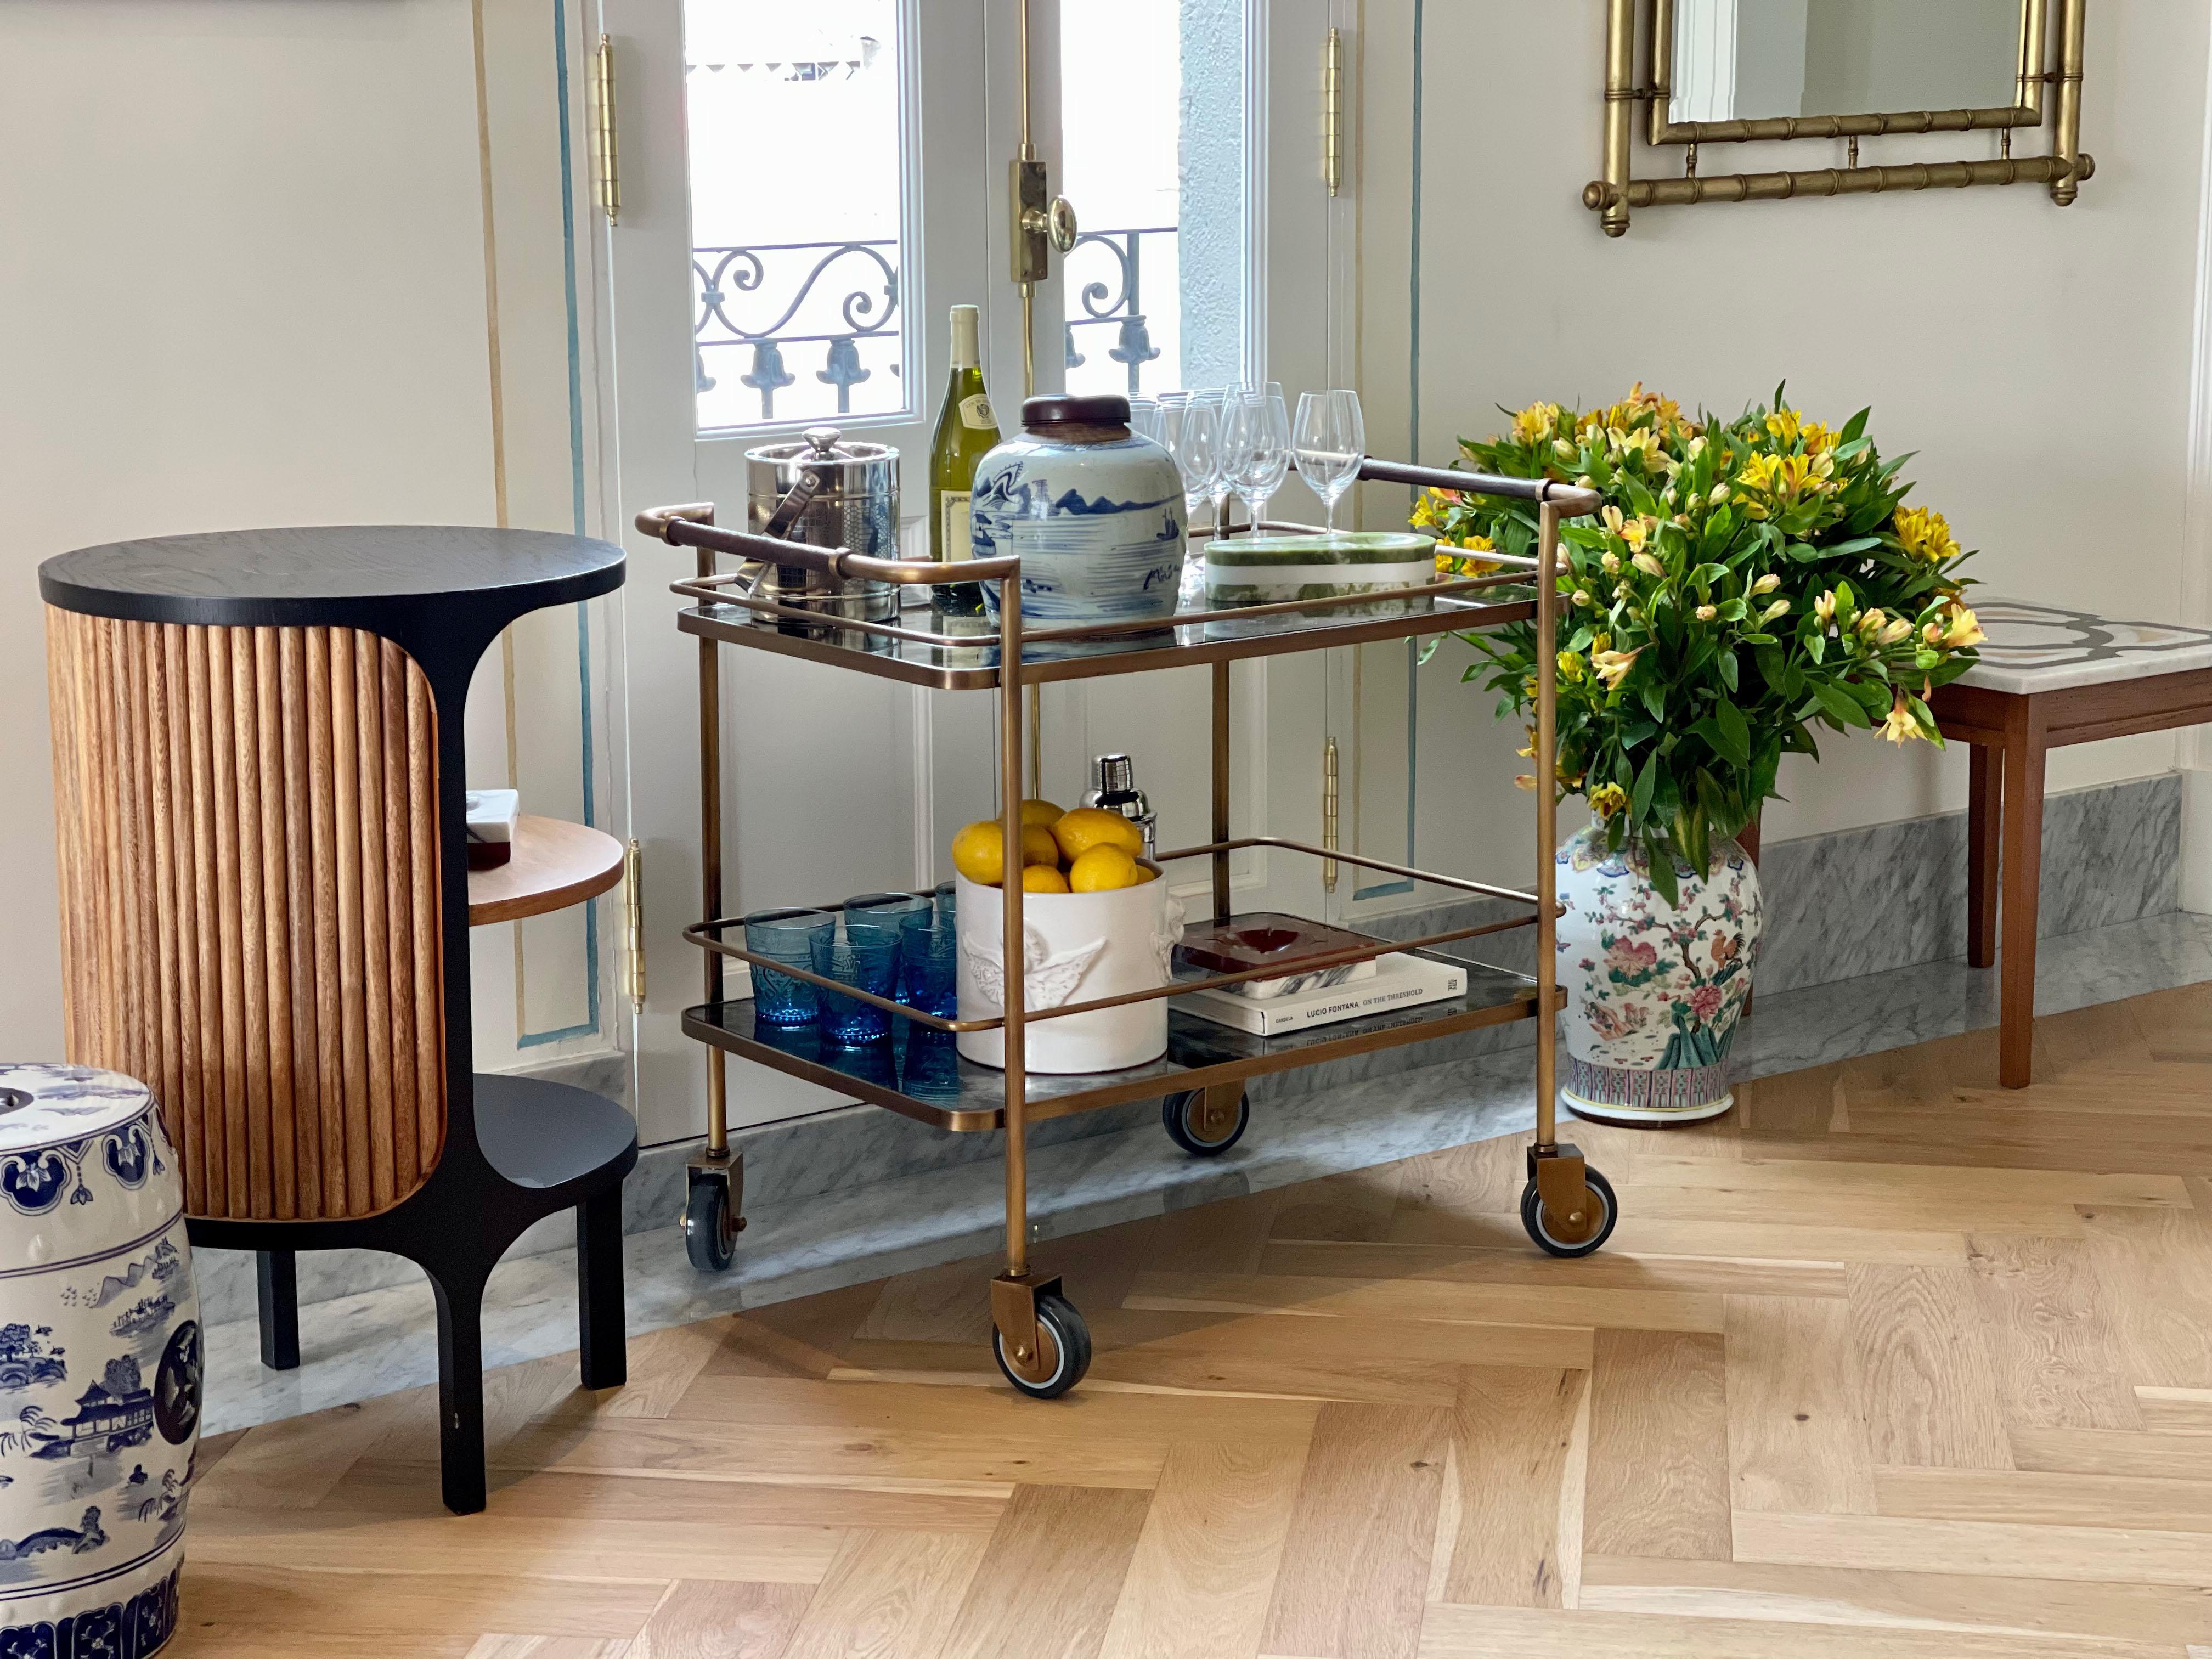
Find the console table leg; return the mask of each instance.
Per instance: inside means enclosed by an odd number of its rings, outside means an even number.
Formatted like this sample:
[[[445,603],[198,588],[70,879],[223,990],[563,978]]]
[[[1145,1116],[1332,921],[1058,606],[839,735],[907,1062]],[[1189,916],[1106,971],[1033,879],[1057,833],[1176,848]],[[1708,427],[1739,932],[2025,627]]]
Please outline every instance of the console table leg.
[[[489,1267],[454,1269],[451,1279],[431,1273],[438,1308],[442,1495],[447,1507],[455,1514],[479,1513],[487,1504],[481,1322],[483,1293]]]
[[[2002,913],[2000,1003],[2000,1082],[2006,1088],[2025,1088],[2032,1081],[2032,1055],[2039,920],[2039,870],[2045,753],[2039,714],[2032,697],[2019,699],[2020,710],[2008,722],[2003,761],[2002,859]]]
[[[290,1250],[257,1251],[257,1284],[262,1364],[270,1370],[288,1370],[300,1367],[296,1254]]]
[[[576,1207],[580,1373],[583,1388],[593,1389],[621,1387],[626,1382],[625,1312],[623,1297],[623,1216],[619,1187],[586,1200]]]
[[[1997,951],[2004,751],[1990,744],[1970,744],[1970,787],[1968,814],[1968,884],[1967,957],[1971,966],[1984,969],[1996,963]]]

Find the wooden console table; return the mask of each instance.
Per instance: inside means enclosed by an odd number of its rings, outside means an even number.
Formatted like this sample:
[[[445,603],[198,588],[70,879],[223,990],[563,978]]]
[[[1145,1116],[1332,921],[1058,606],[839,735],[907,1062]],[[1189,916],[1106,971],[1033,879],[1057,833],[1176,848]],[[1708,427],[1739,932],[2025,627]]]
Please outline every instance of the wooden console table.
[[[1997,963],[2001,892],[2000,1080],[2008,1088],[2026,1087],[2031,1074],[2045,755],[2056,747],[2212,722],[2212,632],[2154,623],[2117,621],[2057,607],[1994,599],[1975,605],[1987,639],[1976,667],[1934,694],[1929,705],[1946,738],[1970,744],[1968,960],[1978,969]]]
[[[385,526],[250,531],[117,544],[60,555],[40,567],[48,629],[68,1057],[139,1077],[154,1088],[181,1158],[193,1243],[258,1253],[264,1363],[283,1370],[299,1364],[295,1251],[350,1246],[401,1254],[424,1267],[438,1298],[443,1498],[459,1513],[485,1506],[481,1313],[484,1281],[507,1247],[542,1216],[576,1210],[582,1381],[592,1389],[624,1381],[621,1184],[637,1158],[635,1121],[615,1102],[546,1079],[473,1073],[467,929],[583,902],[619,879],[621,849],[599,830],[526,817],[509,864],[471,875],[466,866],[462,710],[477,661],[507,624],[529,611],[611,592],[624,578],[620,549],[578,537],[509,530]]]

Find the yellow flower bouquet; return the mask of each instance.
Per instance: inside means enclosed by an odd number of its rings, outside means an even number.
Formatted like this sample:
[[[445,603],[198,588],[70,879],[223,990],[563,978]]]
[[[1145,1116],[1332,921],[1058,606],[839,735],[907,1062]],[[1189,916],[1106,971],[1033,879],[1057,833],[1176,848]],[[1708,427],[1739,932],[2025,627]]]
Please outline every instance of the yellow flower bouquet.
[[[1653,882],[1673,903],[1676,859],[1702,872],[1714,844],[1741,830],[1774,788],[1783,754],[1819,754],[1813,728],[1877,729],[1894,742],[1941,741],[1925,697],[1971,665],[1982,633],[1964,599],[1963,552],[1942,514],[1903,503],[1911,489],[1866,434],[1867,410],[1833,430],[1776,399],[1730,422],[1697,416],[1638,386],[1622,403],[1584,412],[1540,402],[1514,415],[1510,434],[1461,444],[1464,465],[1489,473],[1573,482],[1601,491],[1601,514],[1563,526],[1556,788],[1586,796],[1615,848],[1633,839],[1650,853]],[[1534,555],[1538,539],[1534,511],[1522,504],[1430,490],[1415,504],[1413,524],[1437,535],[1439,568],[1458,574],[1497,568],[1483,554]],[[1528,623],[1462,636],[1483,656],[1465,675],[1504,693],[1498,711],[1527,716],[1534,705],[1535,629]]]

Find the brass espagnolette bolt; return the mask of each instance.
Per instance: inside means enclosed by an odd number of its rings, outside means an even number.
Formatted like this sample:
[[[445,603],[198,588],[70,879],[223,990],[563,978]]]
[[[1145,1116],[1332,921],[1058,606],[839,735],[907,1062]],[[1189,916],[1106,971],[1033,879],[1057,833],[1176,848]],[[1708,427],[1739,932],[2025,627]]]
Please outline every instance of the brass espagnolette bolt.
[[[1340,763],[1338,744],[1333,736],[1326,740],[1323,757],[1322,845],[1332,852],[1340,846]],[[1338,884],[1339,866],[1335,860],[1326,859],[1322,867],[1325,891],[1334,893]]]
[[[610,227],[618,224],[621,200],[617,131],[616,71],[614,49],[610,36],[603,32],[594,49],[592,67],[593,179],[598,202]]]
[[[635,1014],[644,1012],[647,996],[647,973],[642,890],[641,846],[635,836],[628,842],[624,857],[624,886],[623,983]]]
[[[1344,117],[1344,66],[1342,32],[1337,27],[1331,27],[1325,40],[1322,67],[1323,177],[1329,196],[1338,196],[1342,179]]]

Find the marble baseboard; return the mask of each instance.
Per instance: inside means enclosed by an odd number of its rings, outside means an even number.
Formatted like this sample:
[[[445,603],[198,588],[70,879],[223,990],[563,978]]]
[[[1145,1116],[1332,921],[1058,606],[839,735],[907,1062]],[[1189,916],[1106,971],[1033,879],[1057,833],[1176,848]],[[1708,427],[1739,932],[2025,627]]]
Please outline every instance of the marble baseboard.
[[[1966,815],[1954,813],[1770,844],[1761,855],[1768,923],[1757,975],[1761,998],[1949,959],[1966,949]],[[2046,799],[2040,933],[2049,939],[2171,912],[2177,904],[2182,781],[2175,774],[2053,795]],[[975,1164],[995,1170],[1004,1145],[1001,1135],[951,1135],[874,1109],[858,1105],[739,1133],[751,1210]],[[1533,1043],[1531,1029],[1518,1023],[1255,1079],[1250,1091],[1257,1109],[1421,1068],[1472,1063]],[[624,1189],[625,1231],[635,1235],[670,1227],[682,1211],[692,1142],[646,1149]],[[421,1280],[419,1271],[402,1259],[358,1250],[307,1253],[298,1261],[301,1300],[311,1304]],[[247,1318],[256,1305],[252,1261],[242,1252],[204,1253],[202,1303],[210,1323]],[[1396,914],[1364,924],[1381,936],[1401,939],[1504,918],[1516,907],[1479,899]],[[1038,1125],[1031,1144],[1040,1149],[1156,1127],[1157,1105],[1139,1103]],[[1470,940],[1455,951],[1521,972],[1533,971],[1533,933],[1519,930]],[[628,1068],[623,1055],[599,1055],[544,1074],[627,1099]],[[546,1218],[516,1243],[509,1258],[565,1250],[574,1240],[566,1214]]]
[[[1499,1135],[1526,1132],[1533,1124],[1533,1055],[1523,1048],[1284,1098],[1260,1109],[1247,1139],[1218,1160],[1195,1162],[1176,1152],[1153,1122],[1041,1147],[1031,1160],[1034,1223],[1044,1240]],[[1001,1176],[995,1163],[971,1162],[799,1199],[763,1193],[731,1273],[711,1279],[692,1272],[672,1226],[635,1233],[626,1243],[628,1307],[632,1334],[994,1251],[1001,1237]],[[435,1380],[435,1312],[428,1283],[410,1267],[404,1281],[302,1308],[302,1368],[285,1374],[262,1370],[252,1319],[210,1324],[206,1431],[212,1433],[386,1394]],[[1881,1051],[1995,1024],[1996,976],[1951,960],[1761,997],[1735,1048],[1738,1076],[1765,1076]],[[2212,979],[2212,918],[2177,912],[2056,939],[2042,951],[2036,1008],[2045,1014]],[[576,1344],[574,1252],[566,1249],[509,1258],[494,1273],[485,1310],[485,1362],[492,1367],[571,1351]]]

